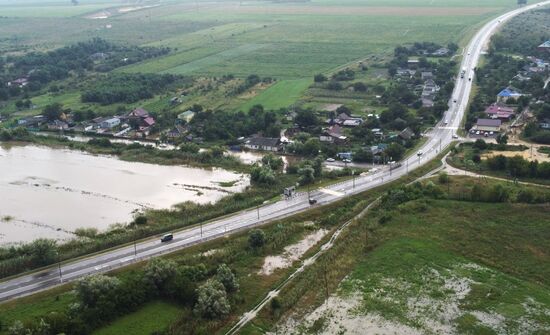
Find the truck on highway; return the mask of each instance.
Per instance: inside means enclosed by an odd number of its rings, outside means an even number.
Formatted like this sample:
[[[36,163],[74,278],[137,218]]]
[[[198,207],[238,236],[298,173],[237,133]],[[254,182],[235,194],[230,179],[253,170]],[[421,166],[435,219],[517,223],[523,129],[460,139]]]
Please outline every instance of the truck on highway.
[[[460,78],[464,78],[464,77],[466,73],[466,67],[463,67],[460,73]]]

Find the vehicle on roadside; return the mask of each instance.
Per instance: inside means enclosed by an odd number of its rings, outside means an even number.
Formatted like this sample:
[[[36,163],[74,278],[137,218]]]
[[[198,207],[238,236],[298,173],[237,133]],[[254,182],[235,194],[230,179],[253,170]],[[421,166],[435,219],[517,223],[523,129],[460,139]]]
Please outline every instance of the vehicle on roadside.
[[[173,240],[173,234],[169,233],[170,234],[166,234],[162,236],[161,241],[162,242],[168,242]]]
[[[315,199],[309,199],[309,204],[311,205],[315,205],[317,202],[317,200]]]
[[[474,134],[479,135],[480,133],[480,131],[476,131],[476,133]]]
[[[326,161],[329,162],[335,162],[335,159],[333,158],[327,158]]]
[[[419,157],[423,155],[423,153],[420,149],[417,153],[417,157],[418,155]]]
[[[350,163],[353,162],[349,159],[344,159],[343,162],[346,163]]]

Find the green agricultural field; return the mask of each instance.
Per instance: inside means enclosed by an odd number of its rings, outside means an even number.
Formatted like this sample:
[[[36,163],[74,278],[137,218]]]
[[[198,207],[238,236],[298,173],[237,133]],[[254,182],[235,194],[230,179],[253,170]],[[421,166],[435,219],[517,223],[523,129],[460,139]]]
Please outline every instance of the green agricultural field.
[[[149,303],[137,311],[128,315],[118,319],[111,324],[94,332],[93,335],[119,335],[123,334],[142,335],[148,335],[161,330],[175,320],[182,313],[183,308],[173,304],[159,301],[155,302]]]
[[[297,101],[311,84],[312,80],[310,79],[301,79],[297,80],[286,80],[280,81],[259,94],[240,107],[241,110],[248,110],[253,106],[259,104],[263,106],[267,109],[277,110],[278,109],[287,107]]]

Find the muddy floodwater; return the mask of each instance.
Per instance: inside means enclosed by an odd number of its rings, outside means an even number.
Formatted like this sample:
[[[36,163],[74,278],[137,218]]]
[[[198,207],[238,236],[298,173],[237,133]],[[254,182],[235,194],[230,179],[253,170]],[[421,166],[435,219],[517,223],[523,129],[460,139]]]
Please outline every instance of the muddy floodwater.
[[[113,157],[92,155],[76,151],[27,145],[28,146],[0,146],[0,245],[31,241],[40,237],[63,239],[71,238],[75,229],[91,227],[103,231],[116,223],[127,223],[131,221],[136,212],[149,208],[162,209],[186,201],[201,203],[214,202],[229,194],[242,191],[249,183],[248,176],[220,169],[205,169],[176,166],[166,166],[122,161]]]

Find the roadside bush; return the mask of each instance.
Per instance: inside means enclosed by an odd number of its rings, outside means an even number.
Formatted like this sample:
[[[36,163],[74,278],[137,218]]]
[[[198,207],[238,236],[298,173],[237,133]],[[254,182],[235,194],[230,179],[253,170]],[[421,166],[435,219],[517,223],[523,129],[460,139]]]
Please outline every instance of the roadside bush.
[[[150,260],[144,270],[144,275],[143,277],[145,282],[148,286],[153,288],[159,293],[163,292],[165,288],[170,282],[174,280],[177,270],[177,265],[174,261],[167,260],[160,258],[154,258]]]
[[[228,266],[225,263],[218,266],[216,274],[216,279],[223,284],[224,287],[227,292],[233,292],[238,290],[239,286],[239,285],[236,278],[234,274]]]
[[[197,297],[198,295],[197,303],[195,307],[195,312],[203,318],[212,319],[218,319],[227,315],[230,311],[230,306],[225,289],[222,283],[213,279],[209,279],[197,289]]]
[[[263,246],[266,242],[266,237],[264,232],[260,229],[255,229],[250,232],[249,236],[248,241],[249,246],[253,249],[257,249]]]
[[[41,238],[34,241],[30,244],[31,255],[33,262],[36,266],[43,266],[48,265],[53,263],[57,260],[58,256],[57,248],[56,246],[57,244],[55,240],[45,239]]]
[[[450,180],[448,174],[445,172],[441,172],[438,177],[438,181],[442,184],[446,184],[449,183]]]
[[[117,309],[117,297],[119,297],[121,283],[119,279],[114,277],[110,277],[103,275],[91,275],[79,280],[75,285],[75,290],[77,299],[80,303],[81,312],[85,320],[93,324],[97,325],[112,318],[118,314]]]

